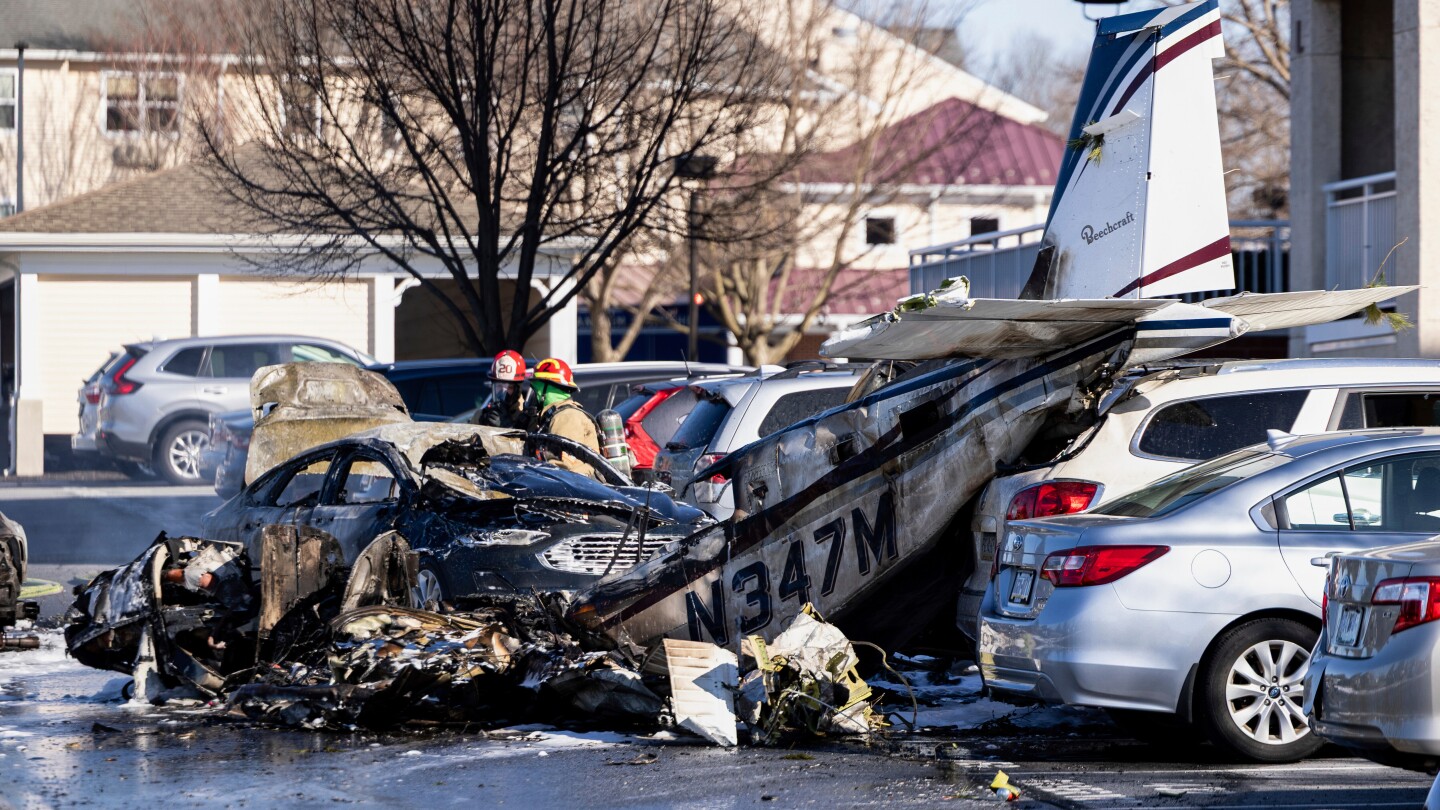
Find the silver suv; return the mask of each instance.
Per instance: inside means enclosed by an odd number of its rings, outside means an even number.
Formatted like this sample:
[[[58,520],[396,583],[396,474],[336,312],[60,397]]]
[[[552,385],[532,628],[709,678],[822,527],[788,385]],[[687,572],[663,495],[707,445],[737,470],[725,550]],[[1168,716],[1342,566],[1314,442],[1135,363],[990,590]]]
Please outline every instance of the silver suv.
[[[656,455],[654,466],[657,479],[684,495],[684,499],[719,520],[727,520],[735,512],[729,481],[717,475],[702,481],[694,481],[695,474],[735,450],[785,428],[845,403],[867,365],[841,366],[806,363],[773,374],[709,381],[691,386],[699,400],[661,452]]]
[[[368,366],[375,359],[335,341],[300,336],[246,335],[238,336],[188,338],[126,345],[122,353],[107,366],[101,380],[95,447],[101,455],[123,462],[154,467],[154,471],[176,485],[202,483],[200,456],[208,444],[207,420],[212,413],[237,410],[249,406],[249,381],[259,367],[289,362],[339,362]]]

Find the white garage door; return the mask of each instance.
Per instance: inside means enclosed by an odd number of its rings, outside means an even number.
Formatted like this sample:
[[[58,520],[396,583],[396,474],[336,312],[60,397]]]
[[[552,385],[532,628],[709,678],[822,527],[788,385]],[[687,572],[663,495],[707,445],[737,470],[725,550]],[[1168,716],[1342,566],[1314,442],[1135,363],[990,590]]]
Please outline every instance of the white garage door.
[[[374,350],[369,344],[370,324],[370,284],[365,281],[336,282],[324,284],[308,284],[303,282],[221,278],[219,285],[218,324],[214,334],[292,334],[328,338],[368,353]]]
[[[188,279],[128,277],[124,279],[69,276],[39,276],[38,307],[44,432],[70,434],[77,430],[77,394],[82,382],[107,359],[109,352],[119,352],[124,344],[160,338],[186,337],[191,334],[192,282]]]

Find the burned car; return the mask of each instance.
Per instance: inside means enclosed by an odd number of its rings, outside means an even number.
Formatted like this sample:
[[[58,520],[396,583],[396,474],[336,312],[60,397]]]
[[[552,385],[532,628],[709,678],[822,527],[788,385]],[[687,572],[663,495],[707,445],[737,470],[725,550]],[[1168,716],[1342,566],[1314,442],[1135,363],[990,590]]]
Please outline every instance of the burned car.
[[[416,607],[483,594],[521,590],[572,591],[607,574],[626,570],[710,521],[699,510],[678,503],[659,491],[638,488],[590,450],[560,437],[469,425],[400,422],[366,430],[307,450],[269,470],[243,491],[204,518],[203,529],[207,539],[240,543],[254,558],[265,526],[306,528],[335,538],[345,565],[351,565],[364,547],[384,532],[396,531],[420,554]],[[587,459],[607,484],[536,459],[542,449]]]
[[[25,577],[28,559],[28,542],[22,526],[0,513],[0,628],[13,626],[17,620],[37,617],[39,604],[20,600],[20,594]]]

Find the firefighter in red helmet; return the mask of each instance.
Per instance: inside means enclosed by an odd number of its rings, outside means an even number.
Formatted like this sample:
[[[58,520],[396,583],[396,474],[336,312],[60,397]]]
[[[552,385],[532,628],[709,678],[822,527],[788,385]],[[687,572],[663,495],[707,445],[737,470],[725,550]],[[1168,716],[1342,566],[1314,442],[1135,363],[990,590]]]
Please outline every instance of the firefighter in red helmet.
[[[584,445],[599,455],[601,451],[597,425],[594,418],[572,396],[580,390],[567,363],[555,358],[546,358],[536,365],[531,384],[536,396],[539,413],[535,431],[560,436]],[[599,478],[590,465],[568,454],[562,454],[559,458],[550,459],[561,466],[581,474]]]
[[[477,414],[474,421],[478,424],[499,427],[529,430],[533,427],[535,414],[530,404],[526,385],[526,365],[522,356],[515,351],[505,350],[495,356],[489,375],[491,383],[491,393],[489,399]]]

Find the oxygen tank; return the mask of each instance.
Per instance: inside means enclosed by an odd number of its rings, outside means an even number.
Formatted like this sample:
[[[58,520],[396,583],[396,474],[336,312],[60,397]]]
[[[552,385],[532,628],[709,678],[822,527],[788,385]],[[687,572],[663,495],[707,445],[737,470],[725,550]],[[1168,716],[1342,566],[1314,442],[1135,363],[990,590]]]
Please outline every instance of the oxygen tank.
[[[616,468],[629,477],[632,472],[632,462],[629,448],[625,438],[624,423],[620,414],[611,408],[600,412],[597,417],[601,433],[600,437],[603,455]]]

